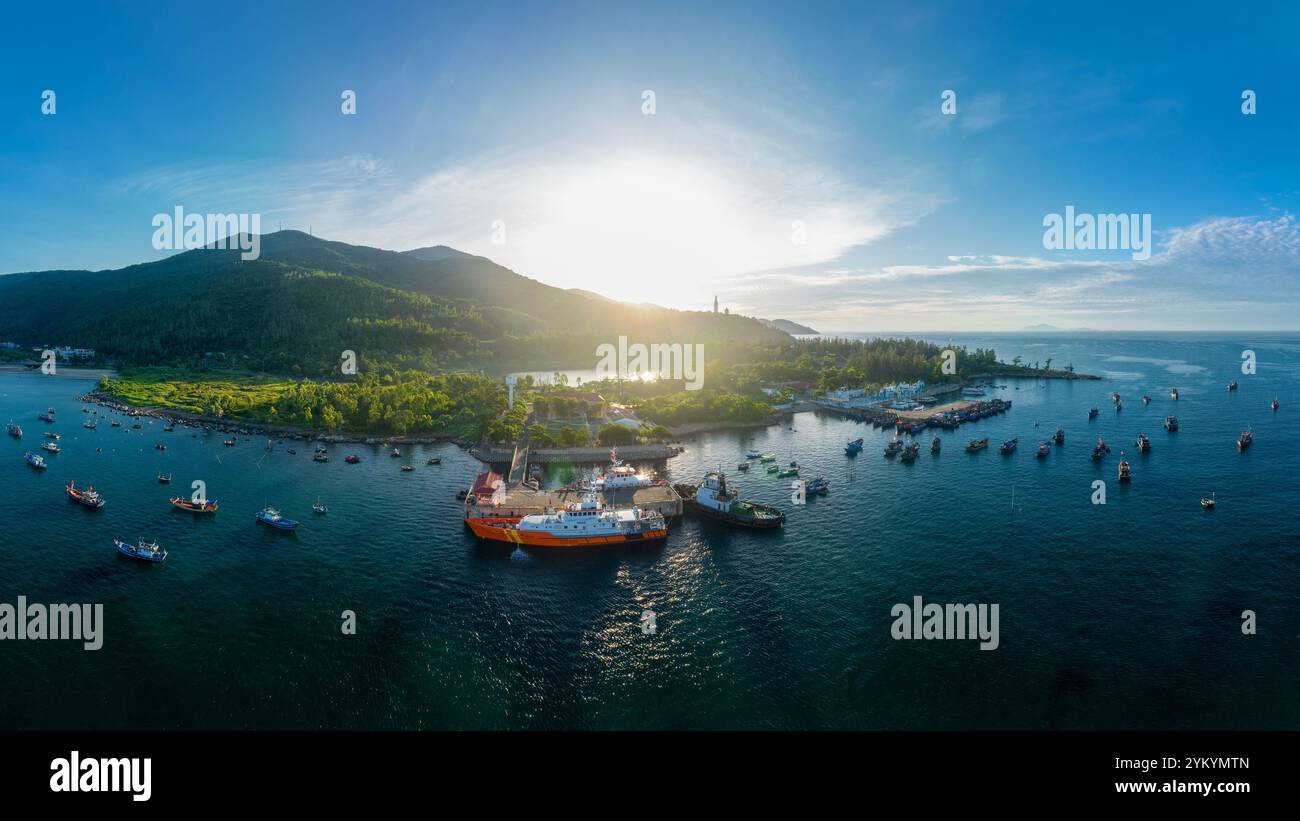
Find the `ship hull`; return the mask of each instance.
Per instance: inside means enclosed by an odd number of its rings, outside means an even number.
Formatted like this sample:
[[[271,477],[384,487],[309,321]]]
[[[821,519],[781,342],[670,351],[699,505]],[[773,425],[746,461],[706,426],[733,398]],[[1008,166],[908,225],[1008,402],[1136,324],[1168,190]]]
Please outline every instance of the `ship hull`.
[[[635,533],[588,536],[559,536],[539,531],[520,530],[509,522],[498,519],[467,519],[466,523],[474,534],[481,539],[530,547],[549,548],[576,548],[662,541],[668,537],[667,527]]]
[[[693,499],[684,499],[683,504],[686,511],[733,525],[757,529],[776,529],[782,527],[785,518],[764,518],[760,519],[735,515],[729,512],[721,511],[696,503]]]

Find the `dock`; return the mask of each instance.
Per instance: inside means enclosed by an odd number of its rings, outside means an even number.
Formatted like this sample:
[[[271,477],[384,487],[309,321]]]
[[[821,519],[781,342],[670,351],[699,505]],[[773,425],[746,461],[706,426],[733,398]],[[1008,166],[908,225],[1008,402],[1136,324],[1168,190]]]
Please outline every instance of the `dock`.
[[[502,481],[491,494],[469,494],[465,506],[465,518],[518,517],[563,509],[565,505],[581,501],[581,491],[571,487],[552,490],[537,490],[521,485],[507,485]],[[599,494],[604,506],[611,508],[627,508],[637,506],[643,509],[658,512],[668,519],[680,516],[682,512],[682,499],[670,485],[658,483],[649,487],[619,489]]]

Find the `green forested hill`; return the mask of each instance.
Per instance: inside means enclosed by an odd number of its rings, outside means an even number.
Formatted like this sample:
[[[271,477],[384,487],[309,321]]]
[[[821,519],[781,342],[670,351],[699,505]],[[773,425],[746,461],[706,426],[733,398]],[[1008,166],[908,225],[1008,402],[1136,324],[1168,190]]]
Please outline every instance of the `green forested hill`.
[[[113,271],[54,271],[0,276],[0,340],[30,345],[70,345],[96,348],[104,356],[122,365],[209,365],[312,375],[336,371],[341,350],[355,350],[362,360],[424,369],[581,367],[595,364],[595,346],[624,334],[635,341],[784,344],[790,337],[749,318],[630,305],[594,299],[528,279],[488,260],[442,247],[400,253],[324,240],[293,230],[263,236],[259,260],[240,262],[238,251],[203,249]]]

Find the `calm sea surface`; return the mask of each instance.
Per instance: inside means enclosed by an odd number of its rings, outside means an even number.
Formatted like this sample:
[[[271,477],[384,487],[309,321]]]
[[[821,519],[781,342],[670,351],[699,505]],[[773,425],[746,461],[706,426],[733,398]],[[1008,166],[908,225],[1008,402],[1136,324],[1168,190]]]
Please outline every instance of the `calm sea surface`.
[[[880,456],[889,434],[827,415],[803,413],[765,430],[702,435],[666,468],[676,482],[722,465],[748,496],[788,510],[784,533],[748,533],[688,519],[661,546],[541,555],[476,543],[462,527],[455,495],[481,466],[451,444],[415,447],[412,474],[375,447],[335,446],[329,464],[312,463],[309,445],[284,443],[268,453],[259,437],[223,448],[220,435],[146,425],[85,431],[78,396],[89,383],[29,375],[0,375],[0,420],[16,419],[27,435],[0,440],[0,501],[7,526],[0,557],[0,601],[101,602],[107,615],[103,650],[86,653],[78,642],[0,642],[1,728],[1300,728],[1300,529],[1295,515],[1300,461],[1300,335],[1052,335],[952,336],[953,342],[1102,375],[1103,382],[1009,381],[990,393],[1015,401],[1010,413],[944,434],[943,453],[905,465]],[[890,608],[917,595],[929,602],[998,603],[1001,647],[983,652],[971,641],[895,641]],[[831,479],[831,494],[793,507],[786,479],[734,471],[748,447],[777,453]],[[206,519],[170,510],[167,499],[201,479],[222,510]],[[172,553],[161,567],[118,557],[110,540],[159,539]],[[22,462],[48,428],[63,433],[63,451],[38,473]],[[71,478],[102,490],[108,505],[95,513],[68,502],[62,488]],[[296,536],[270,531],[252,517],[266,503],[305,523]],[[1060,424],[1067,442],[1042,461],[1033,449]],[[1134,464],[1131,486],[1113,481],[1121,449]],[[1099,466],[1087,457],[1098,434],[1115,449]],[[989,436],[994,447],[975,456],[961,452],[965,440]],[[868,439],[863,454],[846,459],[842,445],[857,435]],[[645,608],[657,613],[657,633],[644,636],[638,624]],[[1090,504],[1094,479],[1107,480],[1107,505]],[[1234,439],[1253,424],[1256,444],[1239,455]],[[358,635],[341,635],[343,610],[357,613]],[[1011,458],[998,455],[997,444],[1018,435],[1022,446]],[[1257,613],[1258,635],[1241,634],[1241,612]],[[1244,349],[1257,353],[1258,374],[1240,374]],[[1154,452],[1137,455],[1131,443],[1145,431]],[[1177,435],[1160,427],[1169,412],[1183,422]],[[1219,508],[1207,514],[1197,502],[1213,490]],[[59,421],[50,427],[35,417],[52,404]],[[174,473],[172,487],[156,484],[158,471]],[[1112,389],[1124,397],[1121,414],[1108,401]],[[341,456],[356,451],[365,461],[347,466]],[[331,512],[312,516],[317,495]]]

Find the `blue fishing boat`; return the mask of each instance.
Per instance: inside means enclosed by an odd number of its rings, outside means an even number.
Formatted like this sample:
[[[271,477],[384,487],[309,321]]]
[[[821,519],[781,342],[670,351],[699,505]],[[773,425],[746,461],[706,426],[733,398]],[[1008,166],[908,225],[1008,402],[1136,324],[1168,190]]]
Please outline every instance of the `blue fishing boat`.
[[[845,454],[850,456],[859,453],[863,448],[865,439],[861,438],[847,442],[845,450]]]
[[[829,487],[828,480],[821,476],[808,481],[806,485],[806,494],[811,495],[823,495],[828,493]]]
[[[283,517],[279,511],[271,507],[267,507],[260,511],[256,515],[256,519],[266,525],[283,530],[296,530],[300,524],[297,521]]]
[[[159,546],[156,542],[152,543],[140,540],[137,546],[115,539],[114,543],[119,553],[129,557],[156,563],[161,562],[167,557],[167,551]]]
[[[33,454],[28,450],[24,455],[25,461],[32,467],[38,469],[45,469],[47,466],[44,460],[41,456]]]

